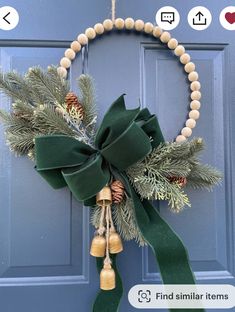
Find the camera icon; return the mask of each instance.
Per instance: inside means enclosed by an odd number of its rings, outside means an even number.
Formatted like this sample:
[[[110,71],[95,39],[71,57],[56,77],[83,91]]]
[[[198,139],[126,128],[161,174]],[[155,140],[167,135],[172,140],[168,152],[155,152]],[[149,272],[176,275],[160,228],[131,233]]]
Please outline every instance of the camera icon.
[[[138,302],[142,303],[145,302],[143,303],[147,303],[151,302],[151,292],[150,290],[142,291],[144,290],[139,290],[138,293]]]

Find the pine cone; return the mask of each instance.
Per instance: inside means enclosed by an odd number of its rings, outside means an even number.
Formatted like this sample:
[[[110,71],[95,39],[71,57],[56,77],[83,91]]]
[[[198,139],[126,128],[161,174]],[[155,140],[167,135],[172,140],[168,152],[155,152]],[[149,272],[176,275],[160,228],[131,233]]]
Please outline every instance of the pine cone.
[[[125,188],[122,182],[118,180],[114,180],[116,181],[113,181],[110,187],[111,187],[112,195],[113,202],[116,204],[118,204],[122,202],[124,196],[124,192]]]
[[[66,109],[68,113],[72,115],[73,118],[76,118],[77,116],[77,119],[83,120],[84,112],[82,105],[79,102],[76,94],[72,92],[69,92],[66,96],[65,101],[66,105]]]
[[[171,177],[170,179],[169,177],[169,181],[172,183],[176,183],[179,184],[180,187],[185,187],[187,183],[187,181],[186,177]]]

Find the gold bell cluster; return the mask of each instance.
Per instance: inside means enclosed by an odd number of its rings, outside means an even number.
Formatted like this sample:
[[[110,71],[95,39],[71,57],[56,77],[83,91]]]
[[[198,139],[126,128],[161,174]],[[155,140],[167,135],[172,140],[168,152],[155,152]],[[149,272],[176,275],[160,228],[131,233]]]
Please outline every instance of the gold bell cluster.
[[[116,254],[122,251],[123,247],[122,242],[120,236],[116,231],[114,225],[112,217],[111,207],[112,203],[112,192],[110,186],[106,186],[96,195],[96,202],[101,210],[99,226],[95,236],[92,241],[90,252],[91,255],[95,257],[105,257],[103,267],[100,274],[100,288],[103,290],[113,290],[116,286],[115,281],[116,281],[114,268],[113,270],[112,266],[112,262],[110,258],[110,254]]]

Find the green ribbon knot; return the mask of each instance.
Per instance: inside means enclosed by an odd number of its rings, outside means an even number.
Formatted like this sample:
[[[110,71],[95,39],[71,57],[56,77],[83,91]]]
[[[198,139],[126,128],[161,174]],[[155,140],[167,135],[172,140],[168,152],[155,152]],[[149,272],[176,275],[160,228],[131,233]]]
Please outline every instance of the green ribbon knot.
[[[156,117],[150,114],[147,109],[141,110],[139,108],[132,110],[127,110],[124,101],[124,94],[113,103],[113,104],[106,114],[100,127],[97,132],[95,139],[95,149],[82,142],[72,137],[63,135],[50,135],[37,137],[35,141],[37,170],[47,181],[53,188],[60,188],[67,185],[77,200],[82,201],[90,199],[98,193],[110,180],[110,169],[124,171],[129,167],[145,157],[152,150],[154,138],[163,139]]]

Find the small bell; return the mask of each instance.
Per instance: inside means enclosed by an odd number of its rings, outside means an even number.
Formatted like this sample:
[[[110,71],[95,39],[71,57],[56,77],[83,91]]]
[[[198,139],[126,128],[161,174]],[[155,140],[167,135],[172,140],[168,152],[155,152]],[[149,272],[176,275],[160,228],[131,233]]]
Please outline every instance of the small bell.
[[[103,290],[111,290],[115,288],[116,287],[115,278],[115,272],[112,268],[110,264],[104,264],[104,266],[102,270],[101,269],[100,278],[100,288]]]
[[[115,232],[111,232],[111,233],[109,237],[109,252],[112,254],[120,253],[123,249],[122,241],[119,234]]]
[[[95,257],[103,257],[105,256],[106,246],[106,239],[102,236],[98,235],[93,238],[90,250],[90,254]]]
[[[102,207],[111,205],[112,201],[112,195],[110,187],[106,186],[96,195],[96,201],[97,205]]]

